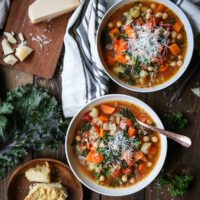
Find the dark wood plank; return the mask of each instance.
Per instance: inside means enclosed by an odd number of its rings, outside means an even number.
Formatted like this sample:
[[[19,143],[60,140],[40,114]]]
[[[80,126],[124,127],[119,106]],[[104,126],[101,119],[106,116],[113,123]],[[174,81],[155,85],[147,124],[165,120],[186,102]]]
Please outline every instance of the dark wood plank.
[[[144,194],[145,196],[144,190],[141,191],[131,195],[120,197],[115,197],[103,196],[102,195],[101,200],[143,200],[144,198]]]
[[[61,104],[62,85],[61,87],[61,77],[63,66],[64,52],[64,48],[63,48],[61,53],[55,74],[53,78],[48,80],[45,79],[40,77],[36,77],[34,78],[34,82],[35,84],[48,90],[50,94],[54,95]]]
[[[61,144],[58,148],[54,149],[49,149],[47,148],[41,151],[34,151],[32,155],[33,160],[34,159],[39,158],[50,158],[59,160],[65,163],[67,163],[65,153],[64,145]]]
[[[71,15],[71,13],[61,16],[52,20],[48,22],[42,22],[38,24],[32,24],[28,16],[28,9],[29,5],[34,1],[32,0],[25,0],[27,1],[19,0],[13,0],[10,10],[8,18],[4,31],[9,32],[13,31],[16,33],[22,32],[27,40],[27,45],[34,49],[34,52],[23,62],[17,62],[14,66],[6,65],[6,66],[10,67],[30,73],[42,77],[49,79],[52,78],[53,74],[54,74],[63,45],[63,41],[64,35],[66,31],[67,22]],[[0,48],[0,57],[2,58],[3,56],[2,48]],[[0,63],[5,65],[2,59],[0,58]]]
[[[97,193],[90,190],[84,186],[83,187],[83,200],[101,200],[101,198],[100,194]]]
[[[197,133],[200,128],[200,124],[197,119],[199,119],[200,111],[200,98],[196,97],[191,91],[191,88],[200,86],[200,69],[194,76],[184,91],[184,92],[180,99],[171,103],[169,103],[172,96],[178,87],[180,86],[191,71],[198,59],[199,58],[193,58],[193,61],[188,70],[180,80],[170,87],[162,91],[147,95],[147,102],[158,114],[162,119],[166,112],[173,111],[181,111],[186,115],[189,120],[189,125],[186,129],[180,130],[180,133],[188,136],[192,138],[193,143],[191,148],[187,149],[168,139],[168,149],[167,158],[164,167],[164,172],[170,172],[184,170],[190,172],[194,175],[196,181],[188,195],[186,195],[178,199],[184,200],[191,199],[198,199],[198,195],[200,192],[200,181],[199,183],[200,175],[199,169],[200,165],[199,163],[200,149],[200,135]],[[145,200],[156,200],[160,199],[165,200],[171,199],[169,192],[165,189],[161,188],[159,184],[159,176],[150,186],[146,188],[145,194]]]
[[[6,92],[7,92],[15,88],[20,85],[23,85],[27,83],[33,83],[33,75],[22,72],[20,72],[16,70],[7,68],[1,65],[0,66],[0,95],[1,97],[5,96]]]

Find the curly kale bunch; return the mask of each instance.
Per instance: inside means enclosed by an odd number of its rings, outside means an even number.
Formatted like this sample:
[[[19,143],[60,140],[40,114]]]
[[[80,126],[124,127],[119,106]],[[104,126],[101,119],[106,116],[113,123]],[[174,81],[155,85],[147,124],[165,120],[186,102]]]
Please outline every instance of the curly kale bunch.
[[[55,98],[49,95],[47,91],[31,84],[26,84],[28,85],[18,87],[14,91],[8,92],[6,100],[2,103],[0,103],[0,178],[4,177],[9,169],[19,163],[21,158],[22,158],[31,150],[41,150],[45,148],[55,148],[60,144],[64,142],[65,133],[66,133],[67,124],[63,122],[61,109],[57,102]]]

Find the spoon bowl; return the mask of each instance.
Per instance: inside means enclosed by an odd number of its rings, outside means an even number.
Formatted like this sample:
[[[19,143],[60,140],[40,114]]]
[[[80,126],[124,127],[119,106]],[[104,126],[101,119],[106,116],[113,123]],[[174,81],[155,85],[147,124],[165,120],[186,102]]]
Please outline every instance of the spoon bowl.
[[[157,128],[153,126],[147,124],[140,121],[136,118],[135,118],[138,124],[143,127],[143,128],[153,130],[151,131],[156,131],[164,135],[180,144],[185,147],[189,148],[192,144],[192,142],[190,138],[186,136],[179,134],[164,130],[164,129]]]

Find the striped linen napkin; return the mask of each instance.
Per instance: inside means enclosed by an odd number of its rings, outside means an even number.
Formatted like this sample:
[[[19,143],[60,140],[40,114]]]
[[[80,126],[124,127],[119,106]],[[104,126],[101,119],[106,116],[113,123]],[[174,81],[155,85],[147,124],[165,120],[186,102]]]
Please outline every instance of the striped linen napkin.
[[[74,115],[78,110],[91,100],[95,98],[103,95],[108,92],[108,78],[101,67],[98,63],[98,59],[95,40],[97,28],[106,10],[106,8],[121,0],[81,0],[81,4],[74,13],[69,21],[64,41],[65,45],[65,50],[64,63],[62,75],[62,98],[63,110],[65,117],[70,117]],[[171,0],[175,3],[181,7],[189,16],[195,24],[196,32],[200,32],[200,19],[200,14],[199,7],[193,4],[195,3],[200,5],[200,0]]]
[[[81,0],[80,5],[69,20],[66,34],[64,40],[65,48],[64,65],[62,75],[62,95],[63,109],[65,117],[70,117],[74,115],[78,110],[88,102],[93,99],[105,95],[108,91],[108,78],[101,66],[98,62],[97,50],[96,45],[96,33],[99,24],[106,10],[107,4],[106,0],[91,0],[89,1]]]

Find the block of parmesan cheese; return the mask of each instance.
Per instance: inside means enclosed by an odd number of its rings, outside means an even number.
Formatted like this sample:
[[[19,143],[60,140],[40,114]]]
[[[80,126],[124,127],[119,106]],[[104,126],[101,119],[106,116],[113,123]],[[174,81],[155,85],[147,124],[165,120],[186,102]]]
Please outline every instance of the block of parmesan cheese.
[[[54,18],[67,13],[75,9],[79,4],[79,0],[35,0],[29,7],[28,14],[30,19],[33,24],[37,23],[50,19]]]

